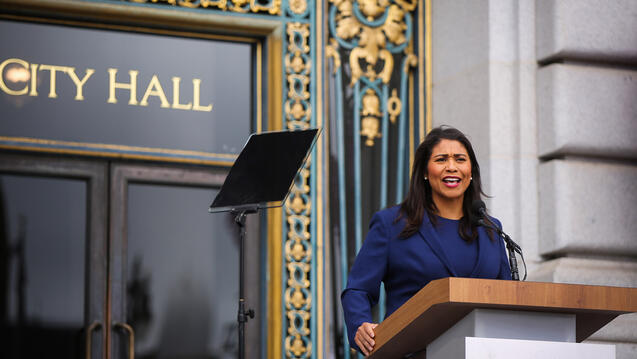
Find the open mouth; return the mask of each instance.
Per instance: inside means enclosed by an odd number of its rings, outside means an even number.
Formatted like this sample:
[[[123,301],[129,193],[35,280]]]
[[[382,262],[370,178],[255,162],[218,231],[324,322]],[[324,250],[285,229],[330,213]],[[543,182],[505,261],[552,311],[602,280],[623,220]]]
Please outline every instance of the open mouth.
[[[448,177],[444,177],[442,180],[442,181],[446,186],[450,187],[454,187],[458,186],[461,180],[459,177],[450,176]]]

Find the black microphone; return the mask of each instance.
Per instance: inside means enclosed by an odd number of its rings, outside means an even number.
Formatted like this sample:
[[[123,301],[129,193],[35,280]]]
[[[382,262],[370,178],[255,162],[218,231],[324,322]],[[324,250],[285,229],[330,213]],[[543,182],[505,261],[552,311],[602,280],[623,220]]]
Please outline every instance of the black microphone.
[[[486,205],[482,200],[478,199],[472,202],[472,212],[474,216],[472,223],[477,226],[482,226],[494,230],[504,240],[509,256],[509,262],[511,271],[512,279],[519,281],[519,275],[518,271],[517,260],[515,256],[515,252],[519,253],[523,261],[525,269],[525,275],[523,280],[526,279],[526,265],[522,254],[521,247],[516,243],[496,225],[492,222],[486,212]]]
[[[485,204],[482,200],[478,199],[472,202],[472,212],[477,215],[481,218],[486,216],[486,206]]]
[[[472,219],[473,224],[477,226],[486,226],[486,223],[484,223],[485,218],[487,217],[486,212],[486,206],[485,204],[482,200],[478,199],[472,202],[472,212],[474,215]]]

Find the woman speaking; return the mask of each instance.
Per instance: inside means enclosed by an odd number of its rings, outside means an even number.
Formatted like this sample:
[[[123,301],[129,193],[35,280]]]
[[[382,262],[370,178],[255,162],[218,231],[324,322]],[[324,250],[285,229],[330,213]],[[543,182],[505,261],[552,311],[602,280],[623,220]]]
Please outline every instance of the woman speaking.
[[[475,225],[472,221],[472,202],[481,199],[482,191],[479,166],[470,142],[459,130],[449,127],[438,127],[431,131],[416,151],[407,198],[399,205],[379,211],[372,218],[368,234],[349,274],[347,286],[341,296],[350,345],[367,356],[374,348],[374,328],[378,325],[372,322],[372,308],[378,301],[381,281],[386,289],[386,311],[387,317],[430,281],[447,277],[458,277],[511,279],[511,274],[502,240],[491,231]],[[498,220],[490,218],[497,226],[502,227]]]

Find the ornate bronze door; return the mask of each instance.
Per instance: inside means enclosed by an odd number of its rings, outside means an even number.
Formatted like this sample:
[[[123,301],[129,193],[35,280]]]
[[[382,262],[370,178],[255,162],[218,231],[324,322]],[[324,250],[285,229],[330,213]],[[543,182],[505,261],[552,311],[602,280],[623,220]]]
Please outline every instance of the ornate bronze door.
[[[3,154],[0,163],[0,189],[1,199],[0,234],[2,319],[0,326],[3,342],[0,349],[3,358],[48,357],[81,358],[165,358],[178,357],[217,358],[234,357],[237,349],[236,316],[238,293],[238,244],[233,219],[229,214],[207,214],[207,207],[223,182],[227,169],[207,169],[190,166],[135,165],[48,157]],[[258,218],[253,218],[248,224],[248,238],[246,295],[249,307],[257,309],[258,317],[248,323],[247,352],[250,357],[259,357],[260,320],[261,284],[259,270],[262,260],[260,237],[257,228]]]
[[[224,180],[227,170],[113,164],[111,168],[110,247],[110,294],[111,358],[130,358],[133,354],[137,358],[236,358],[237,342],[236,316],[238,293],[238,239],[232,216],[228,214],[208,214],[207,208]],[[259,302],[260,288],[258,270],[260,260],[258,235],[254,220],[249,235],[247,300],[249,307],[256,308]],[[258,357],[259,333],[259,318],[248,322],[248,357]]]
[[[101,357],[105,347],[106,299],[106,241],[107,167],[105,163],[67,159],[3,154],[0,161],[0,308],[0,329],[3,343],[0,347],[0,356],[4,358],[59,357],[70,358]]]

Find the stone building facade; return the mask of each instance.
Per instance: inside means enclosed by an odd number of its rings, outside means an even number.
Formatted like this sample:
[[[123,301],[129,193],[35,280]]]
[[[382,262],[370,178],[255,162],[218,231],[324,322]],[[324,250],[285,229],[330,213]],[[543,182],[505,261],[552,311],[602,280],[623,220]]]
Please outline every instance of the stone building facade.
[[[483,167],[491,213],[503,220],[505,230],[523,246],[529,272],[529,280],[633,287],[637,286],[637,3],[630,0],[447,1],[433,1],[433,125],[451,124],[470,134]],[[616,344],[618,358],[634,358],[637,354],[637,316],[625,314],[589,338],[591,342]]]

